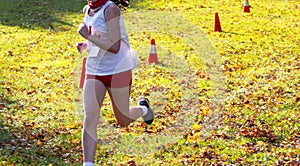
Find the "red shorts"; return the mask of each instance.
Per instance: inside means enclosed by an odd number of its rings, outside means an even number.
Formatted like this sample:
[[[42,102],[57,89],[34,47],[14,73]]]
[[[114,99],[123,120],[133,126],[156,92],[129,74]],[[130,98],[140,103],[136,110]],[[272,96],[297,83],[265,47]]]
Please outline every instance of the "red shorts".
[[[122,88],[127,87],[132,85],[132,71],[130,70],[127,71],[111,75],[103,76],[90,75],[86,75],[86,79],[95,79],[100,81],[106,86],[104,87],[111,88]]]

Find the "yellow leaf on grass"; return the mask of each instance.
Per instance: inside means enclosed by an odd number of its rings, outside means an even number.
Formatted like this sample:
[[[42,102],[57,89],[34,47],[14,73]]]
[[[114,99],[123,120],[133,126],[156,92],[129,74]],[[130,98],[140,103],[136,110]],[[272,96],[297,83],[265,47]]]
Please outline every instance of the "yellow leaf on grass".
[[[240,141],[241,146],[242,145],[247,143],[248,141],[244,139],[243,139],[241,140]]]
[[[74,144],[78,143],[82,140],[78,139],[75,139],[71,142]]]
[[[257,145],[262,146],[264,145],[264,142],[262,141],[257,141]]]
[[[41,146],[43,143],[40,141],[38,141],[37,144],[39,146]]]
[[[73,123],[72,124],[71,123],[69,127],[71,128],[69,129],[72,129],[76,128],[76,125]]]
[[[190,143],[194,141],[193,140],[189,134],[187,137],[187,141]]]
[[[228,159],[228,155],[227,154],[223,154],[222,156],[222,160],[227,160]]]
[[[208,111],[207,110],[203,110],[202,112],[203,116],[207,116],[208,115]]]
[[[33,127],[36,129],[39,128],[39,125],[35,123]]]
[[[201,125],[200,127],[196,122],[194,125],[193,123],[192,129],[196,131],[200,130],[201,129]]]
[[[199,132],[193,135],[193,139],[196,140],[200,137],[201,133]]]
[[[212,111],[210,110],[205,109],[202,111],[202,115],[205,116],[206,116],[212,113]]]

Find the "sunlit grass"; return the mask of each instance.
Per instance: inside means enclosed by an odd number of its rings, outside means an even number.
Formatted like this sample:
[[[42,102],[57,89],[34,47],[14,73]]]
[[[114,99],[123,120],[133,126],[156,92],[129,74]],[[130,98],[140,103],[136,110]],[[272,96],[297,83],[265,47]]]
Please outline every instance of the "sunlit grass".
[[[138,165],[177,165],[198,163],[253,164],[273,165],[278,160],[285,161],[286,156],[291,161],[299,158],[299,143],[295,142],[299,135],[299,60],[300,53],[299,4],[295,1],[251,1],[251,13],[243,13],[242,1],[162,1],[133,1],[131,8],[124,12],[124,18],[128,29],[130,42],[137,52],[140,64],[134,71],[132,95],[132,105],[135,105],[138,96],[144,95],[149,98],[159,117],[151,127],[146,128],[140,120],[132,124],[127,131],[116,129],[109,99],[105,100],[101,111],[109,132],[105,133],[105,128],[99,127],[99,136],[113,136],[115,132],[121,136],[123,144],[114,146],[120,151],[112,151],[114,147],[106,142],[97,146],[96,162],[103,165],[127,164],[132,160]],[[82,161],[81,143],[80,141],[83,115],[81,91],[78,87],[81,59],[85,54],[80,55],[75,48],[76,42],[84,40],[75,32],[83,17],[81,10],[85,2],[79,1],[59,2],[30,1],[26,4],[18,1],[17,6],[22,6],[18,13],[10,14],[12,5],[7,1],[1,2],[0,10],[5,2],[7,6],[1,13],[0,33],[1,37],[0,58],[0,124],[1,132],[0,165],[50,165],[79,165]],[[150,18],[161,18],[161,10],[174,14],[174,18],[183,17],[182,25],[190,21],[197,30],[201,29],[200,34],[208,34],[204,40],[210,39],[220,57],[219,61],[224,68],[223,74],[226,78],[224,87],[225,101],[219,128],[214,130],[207,136],[203,136],[206,118],[212,113],[209,109],[214,83],[211,78],[210,69],[196,47],[174,32],[178,26],[156,20],[162,30],[137,29],[137,27],[157,26],[146,24],[148,20],[133,20],[131,16],[145,16],[147,12],[152,14]],[[193,123],[200,124],[200,131],[194,129],[190,126],[184,126],[186,133],[174,138],[175,142],[161,138],[157,145],[166,144],[165,148],[161,148],[154,152],[129,155],[124,154],[126,148],[137,143],[131,140],[144,134],[148,136],[146,129],[159,135],[176,123],[184,116]],[[155,38],[160,65],[147,65],[147,61],[151,38]],[[213,33],[214,13],[219,12],[223,33]],[[193,115],[180,113],[191,105],[195,110]],[[157,144],[151,142],[147,144],[139,144],[138,148]],[[146,25],[135,26],[135,21]],[[270,133],[274,135],[264,136],[263,132]],[[253,129],[261,129],[260,133]],[[37,3],[41,6],[31,6]]]

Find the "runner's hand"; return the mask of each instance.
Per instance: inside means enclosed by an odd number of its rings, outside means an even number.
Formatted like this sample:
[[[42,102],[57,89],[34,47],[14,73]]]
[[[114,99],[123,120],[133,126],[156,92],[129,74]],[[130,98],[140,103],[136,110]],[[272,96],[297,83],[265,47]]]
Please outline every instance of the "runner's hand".
[[[78,29],[79,34],[86,39],[88,39],[88,38],[90,35],[88,29],[88,28],[85,23],[81,23],[81,24]]]
[[[85,42],[78,42],[76,46],[77,49],[79,53],[81,53],[85,50],[87,49],[87,43]]]

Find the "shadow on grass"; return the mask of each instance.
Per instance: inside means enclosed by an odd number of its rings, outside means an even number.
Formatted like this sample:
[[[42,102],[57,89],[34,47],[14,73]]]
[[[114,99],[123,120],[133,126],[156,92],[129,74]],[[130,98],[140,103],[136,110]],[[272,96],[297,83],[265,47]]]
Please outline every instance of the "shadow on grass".
[[[64,20],[65,14],[72,13],[76,13],[80,14],[82,9],[86,2],[87,1],[79,0],[62,1],[60,0],[1,0],[0,5],[0,24],[8,26],[18,26],[22,28],[37,28],[52,29],[56,26],[72,26],[72,24]]]
[[[69,0],[65,1],[61,0],[0,0],[0,24],[8,26],[18,26],[22,28],[35,28],[50,29],[54,29],[58,26],[73,26],[71,21],[66,21],[66,14],[75,13],[81,14],[83,8],[86,3],[86,0]],[[121,7],[124,2],[120,2],[117,0],[113,1]],[[132,4],[133,9],[134,8],[135,4]]]
[[[33,122],[22,118],[22,116],[18,113],[22,107],[19,101],[12,101],[0,94],[0,164],[9,165],[47,165],[51,164],[58,165],[80,165],[81,161],[81,151],[80,142],[75,143],[70,140],[72,140],[72,136],[70,129],[62,128],[55,129],[45,128],[39,126]]]
[[[7,125],[4,124],[5,119],[4,118],[2,114],[3,113],[5,113],[7,103],[11,102],[7,100],[3,100],[0,96],[0,155],[2,151],[2,148],[6,148],[4,147],[4,143],[11,139],[10,135],[9,137],[9,132],[7,130]],[[3,156],[2,154],[1,156]]]

